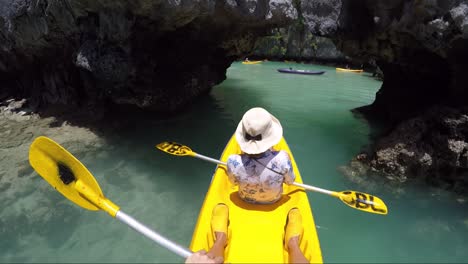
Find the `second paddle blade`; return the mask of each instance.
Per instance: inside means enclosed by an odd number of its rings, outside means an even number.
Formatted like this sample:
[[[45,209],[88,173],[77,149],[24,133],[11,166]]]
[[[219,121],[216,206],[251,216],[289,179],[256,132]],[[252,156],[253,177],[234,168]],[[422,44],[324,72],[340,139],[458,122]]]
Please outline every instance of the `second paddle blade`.
[[[173,155],[180,156],[193,156],[193,154],[192,150],[188,147],[184,145],[174,142],[162,142],[155,146],[160,150]]]
[[[353,208],[371,213],[387,215],[388,211],[387,207],[381,199],[375,196],[360,192],[352,191],[344,191],[340,192],[340,198],[344,203]]]

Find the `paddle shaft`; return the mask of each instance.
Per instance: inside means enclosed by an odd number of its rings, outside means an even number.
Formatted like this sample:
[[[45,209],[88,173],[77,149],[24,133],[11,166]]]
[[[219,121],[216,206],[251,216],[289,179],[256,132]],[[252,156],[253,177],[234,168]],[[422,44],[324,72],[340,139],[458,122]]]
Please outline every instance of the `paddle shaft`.
[[[224,165],[224,166],[228,165],[226,163],[209,157],[193,152],[192,152],[194,157],[207,161],[217,164]]]
[[[165,238],[130,216],[120,210],[120,208],[111,201],[102,195],[97,193],[85,183],[81,180],[77,180],[75,184],[75,188],[80,194],[83,197],[88,201],[93,204],[100,209],[106,212],[113,217],[126,224],[138,232],[142,234],[153,241],[175,253],[182,257],[186,258],[192,254],[191,252],[184,248]]]
[[[348,191],[337,192],[324,189],[296,182],[292,182],[291,185],[308,190],[328,195],[340,199],[344,203],[352,208],[372,213],[381,214],[387,214],[388,210],[384,202],[379,198],[365,193],[353,191]],[[189,147],[183,145],[175,142],[162,142],[155,147],[171,155],[182,156],[190,156],[214,163],[220,165],[227,166],[226,162],[225,162],[202,155],[192,151]],[[267,168],[275,172],[276,171],[262,164]]]
[[[142,234],[148,238],[162,246],[176,254],[184,258],[188,257],[193,253],[188,250],[177,244],[167,239],[138,221],[120,210],[117,213],[115,217],[120,221],[126,224],[132,228],[136,231]]]
[[[325,194],[335,197],[340,197],[338,196],[340,195],[335,192],[316,187],[300,183],[294,182],[292,185],[309,190]],[[222,161],[211,158],[194,152],[192,152],[194,157],[201,159],[217,164],[226,166],[227,164],[226,162],[222,162]]]
[[[192,254],[191,252],[184,248],[165,238],[130,216],[125,213],[119,209],[119,207],[105,197],[98,194],[80,180],[78,180],[75,185],[75,187],[79,192],[80,194],[97,207],[106,212],[120,221],[126,224],[138,232],[142,234],[153,241],[177,254],[182,257],[186,258]]]
[[[186,258],[192,254],[191,252],[184,248],[165,238],[159,234],[125,213],[119,209],[120,208],[111,201],[103,196],[99,195],[82,181],[78,179],[75,184],[75,188],[84,198],[97,207],[106,212],[120,221],[126,224],[138,232],[142,234],[153,241],[175,253],[182,257]]]
[[[80,194],[83,197],[88,201],[100,209],[106,212],[113,217],[126,224],[138,232],[142,234],[153,241],[175,253],[182,257],[186,258],[192,254],[191,252],[184,248],[165,238],[130,216],[120,210],[120,208],[111,201],[102,195],[97,193],[85,183],[81,180],[77,180],[75,184],[75,188]]]
[[[331,191],[324,189],[312,186],[300,183],[294,182],[292,185],[303,188],[307,190],[309,190],[325,194],[335,197],[336,197],[340,196],[336,194],[336,192]]]

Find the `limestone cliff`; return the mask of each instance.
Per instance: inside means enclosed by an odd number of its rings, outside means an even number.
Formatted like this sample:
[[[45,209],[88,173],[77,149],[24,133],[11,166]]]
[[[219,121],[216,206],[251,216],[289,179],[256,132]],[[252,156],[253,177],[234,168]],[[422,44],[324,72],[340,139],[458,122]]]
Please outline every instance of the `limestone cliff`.
[[[231,62],[251,51],[257,37],[266,34],[269,29],[286,25],[296,14],[289,1],[233,1],[199,0],[195,1],[179,0],[114,0],[66,0],[0,0],[0,76],[1,86],[0,99],[10,95],[29,97],[34,104],[101,105],[106,103],[135,105],[139,107],[162,111],[174,111],[225,79],[225,73]]]
[[[286,60],[311,61],[319,63],[349,63],[351,60],[338,50],[332,40],[326,37],[320,37],[321,33],[316,31],[305,24],[305,17],[303,12],[303,8],[307,8],[307,3],[296,0],[292,1],[294,7],[297,11],[297,18],[293,19],[288,27],[272,30],[270,35],[259,39],[256,44],[252,55],[262,58],[281,60]],[[320,10],[309,10],[309,12],[317,13]],[[314,34],[310,31],[313,30]]]
[[[375,62],[383,71],[385,78],[373,104],[356,110],[375,120],[383,121],[386,128],[370,148],[353,161],[347,174],[351,175],[378,172],[388,174],[389,178],[400,182],[412,177],[422,177],[438,185],[442,184],[465,194],[468,190],[468,137],[466,128],[468,95],[468,12],[468,0],[446,0],[442,1],[422,0],[405,1],[401,0],[389,1],[321,0],[311,1],[303,0],[302,5],[305,22],[313,33],[332,38],[342,52],[349,56]]]
[[[352,57],[368,61],[375,61],[385,74],[385,81],[374,104],[369,109],[371,113],[389,121],[398,121],[411,117],[436,104],[458,106],[466,104],[468,99],[466,85],[468,79],[465,73],[468,67],[468,1],[462,0],[430,1],[431,0],[405,1],[401,0],[389,1],[318,0],[314,1],[303,0],[302,5],[305,22],[312,33],[333,38],[339,50]]]

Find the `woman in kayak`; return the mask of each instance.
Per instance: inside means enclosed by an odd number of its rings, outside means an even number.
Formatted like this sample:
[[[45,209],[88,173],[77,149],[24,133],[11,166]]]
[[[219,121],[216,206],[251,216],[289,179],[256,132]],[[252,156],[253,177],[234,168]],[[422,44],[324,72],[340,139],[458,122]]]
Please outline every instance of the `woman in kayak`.
[[[271,204],[281,199],[283,191],[283,183],[290,184],[294,182],[295,178],[291,161],[289,154],[285,151],[273,151],[272,147],[278,143],[281,139],[283,134],[283,129],[278,119],[277,119],[264,109],[257,107],[249,110],[245,113],[236,130],[235,135],[237,141],[243,153],[240,155],[235,154],[228,157],[227,164],[227,172],[230,182],[239,186],[239,192],[240,198],[247,202],[261,204]]]
[[[282,126],[276,118],[264,109],[256,107],[249,110],[245,113],[236,130],[235,137],[243,153],[239,155],[229,155],[227,162],[227,174],[231,183],[240,187],[238,193],[241,199],[249,203],[266,204],[272,204],[281,199],[283,191],[282,183],[291,184],[295,179],[291,160],[287,151],[275,151],[271,148],[282,140]],[[206,253],[196,253],[187,259],[187,263],[201,263],[209,257],[209,261],[220,260],[224,257],[224,249],[227,244],[227,236],[229,213],[228,207],[224,204],[217,204],[213,209],[211,221],[211,228],[215,239],[213,247]],[[289,263],[310,263],[300,249],[300,237],[303,231],[301,214],[297,208],[293,208],[288,213],[285,230],[284,247],[288,250],[290,258]]]
[[[227,162],[227,173],[231,183],[239,186],[238,193],[241,199],[249,203],[266,204],[271,204],[276,202],[281,199],[283,192],[283,183],[292,184],[295,179],[292,163],[288,153],[285,151],[275,151],[271,148],[281,141],[283,134],[283,129],[278,119],[262,108],[256,107],[247,111],[238,125],[235,135],[237,141],[243,153],[239,155],[229,155]],[[299,248],[300,238],[303,229],[300,211],[296,208],[289,210],[285,233],[284,243],[289,253],[291,263],[303,263],[308,261]]]

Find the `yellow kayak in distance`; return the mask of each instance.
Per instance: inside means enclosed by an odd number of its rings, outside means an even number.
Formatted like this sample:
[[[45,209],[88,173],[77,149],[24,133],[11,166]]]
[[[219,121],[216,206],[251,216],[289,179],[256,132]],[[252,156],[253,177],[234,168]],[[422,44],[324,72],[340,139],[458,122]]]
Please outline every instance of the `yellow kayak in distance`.
[[[255,64],[259,64],[263,62],[264,61],[259,60],[261,61],[243,61],[242,64],[248,64],[246,65]]]
[[[242,201],[238,194],[238,187],[230,183],[225,166],[218,164],[198,217],[197,223],[194,230],[190,247],[191,251],[197,251],[202,249],[209,250],[214,242],[211,226],[212,209],[219,203],[225,203],[229,209],[228,242],[224,254],[225,263],[289,263],[289,254],[284,246],[284,238],[285,228],[288,212],[293,208],[298,208],[301,212],[304,231],[300,243],[300,248],[308,260],[312,263],[323,263],[320,245],[310,204],[305,190],[291,185],[283,184],[283,197],[277,202],[273,204],[253,204]],[[242,153],[234,135],[232,136],[222,154],[220,160],[226,162],[229,155]],[[289,153],[296,178],[295,182],[302,183],[302,179],[293,156],[284,138],[273,149],[278,150],[284,150]]]
[[[363,69],[352,69],[340,68],[336,68],[336,71],[349,72],[356,72],[358,73],[363,72]]]

